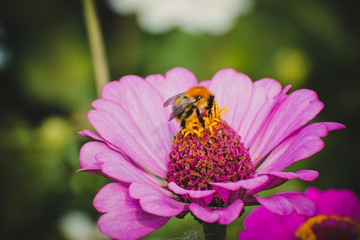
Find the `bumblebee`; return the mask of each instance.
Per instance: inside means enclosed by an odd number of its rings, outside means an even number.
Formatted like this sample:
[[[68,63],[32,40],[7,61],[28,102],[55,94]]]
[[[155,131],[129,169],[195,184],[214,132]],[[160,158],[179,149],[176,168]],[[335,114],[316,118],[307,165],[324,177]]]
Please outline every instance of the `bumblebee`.
[[[205,115],[210,116],[212,115],[212,109],[214,105],[215,99],[214,95],[204,86],[197,86],[191,88],[186,92],[181,93],[171,97],[165,102],[163,106],[166,107],[173,104],[173,108],[169,118],[169,122],[170,121],[175,118],[180,121],[180,125],[183,130],[186,126],[187,121],[196,117],[198,118],[199,122],[204,129],[205,127],[205,122],[201,115]]]

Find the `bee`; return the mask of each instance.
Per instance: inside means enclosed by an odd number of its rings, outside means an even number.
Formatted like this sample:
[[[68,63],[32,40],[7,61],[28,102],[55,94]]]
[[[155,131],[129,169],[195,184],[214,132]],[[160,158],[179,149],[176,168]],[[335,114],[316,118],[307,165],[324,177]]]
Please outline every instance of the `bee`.
[[[182,123],[180,123],[181,128],[185,128],[187,120],[194,118],[192,117],[197,117],[199,121],[203,128],[205,128],[205,122],[203,118],[202,119],[202,114],[206,114],[208,116],[212,116],[212,109],[214,105],[215,100],[215,96],[205,87],[201,86],[196,86],[191,88],[186,92],[181,93],[171,97],[165,102],[163,106],[166,107],[170,105],[174,105],[172,111],[169,117],[169,121],[175,118]]]

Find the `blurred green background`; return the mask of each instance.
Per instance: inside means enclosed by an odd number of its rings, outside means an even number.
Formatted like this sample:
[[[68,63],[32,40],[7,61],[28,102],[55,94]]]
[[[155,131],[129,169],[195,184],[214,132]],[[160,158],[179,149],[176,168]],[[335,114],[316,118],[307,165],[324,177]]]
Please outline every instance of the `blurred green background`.
[[[78,131],[91,128],[86,115],[91,108],[90,104],[96,97],[94,74],[81,1],[1,1],[0,6],[0,45],[1,115],[0,119],[1,183],[1,239],[109,239],[97,231],[96,220],[100,215],[92,206],[93,197],[106,182],[102,177],[84,173],[74,173],[79,168],[78,159],[79,148],[88,140],[78,135]],[[221,35],[213,35],[206,33],[189,34],[177,28],[158,34],[149,33],[140,27],[134,14],[122,15],[112,11],[107,1],[95,1],[103,34],[111,78],[115,80],[126,74],[135,74],[144,77],[150,74],[163,73],[176,66],[186,67],[194,73],[199,80],[210,79],[217,70],[229,67],[246,74],[254,80],[266,77],[277,79],[284,85],[293,84],[293,89],[308,88],[315,90],[326,106],[314,121],[336,121],[346,125],[346,129],[330,133],[325,139],[325,148],[314,156],[291,166],[290,171],[305,168],[318,170],[321,176],[313,182],[291,181],[276,190],[289,189],[302,190],[309,186],[315,186],[321,189],[334,188],[348,188],[360,194],[359,176],[360,96],[360,80],[358,76],[360,59],[360,41],[359,14],[354,2],[307,0],[294,2],[285,0],[253,0],[251,9],[247,13],[237,17],[233,28]],[[143,239],[201,239],[201,227],[188,215],[185,220],[175,219]],[[228,227],[228,239],[235,239],[243,219],[238,219]]]

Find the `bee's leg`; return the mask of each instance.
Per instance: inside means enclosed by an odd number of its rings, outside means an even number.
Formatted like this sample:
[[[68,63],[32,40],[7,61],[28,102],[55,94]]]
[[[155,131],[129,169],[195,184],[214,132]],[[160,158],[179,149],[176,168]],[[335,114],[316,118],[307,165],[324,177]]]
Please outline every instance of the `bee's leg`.
[[[190,117],[193,113],[194,109],[194,107],[193,107],[188,111],[183,113],[186,115],[183,117],[180,125],[182,129],[183,127],[183,130],[186,126],[186,119]]]
[[[208,115],[209,117],[212,116],[212,109],[214,105],[214,96],[210,96],[208,99],[207,107],[206,108],[208,112]],[[215,114],[216,116],[216,113]]]
[[[203,118],[201,116],[200,112],[198,108],[196,108],[196,113],[200,123],[203,128],[205,128],[205,122]]]
[[[210,109],[212,108],[208,109],[208,115],[210,118],[211,120],[212,118],[211,119],[212,115],[212,109]]]
[[[180,125],[182,129],[184,129],[186,125],[186,122],[184,118],[183,120],[182,120]]]

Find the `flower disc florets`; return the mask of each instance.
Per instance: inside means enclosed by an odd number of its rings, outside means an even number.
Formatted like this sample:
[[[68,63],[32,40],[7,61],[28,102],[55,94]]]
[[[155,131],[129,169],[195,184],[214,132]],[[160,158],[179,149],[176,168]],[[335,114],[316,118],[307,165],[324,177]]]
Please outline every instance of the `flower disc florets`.
[[[168,182],[172,181],[182,188],[189,190],[210,190],[214,188],[209,183],[216,182],[234,182],[251,178],[254,173],[254,168],[251,163],[250,155],[241,142],[240,136],[224,121],[220,117],[216,117],[212,121],[205,119],[206,125],[203,130],[196,122],[188,124],[193,129],[186,129],[179,132],[175,137],[173,141],[173,147],[170,153],[170,159],[168,167]],[[224,206],[224,202],[218,194],[215,194],[209,206]],[[187,203],[190,200],[185,196],[180,197]]]
[[[314,240],[337,239],[360,239],[360,223],[348,217],[342,217],[335,215],[326,216],[328,215],[317,215],[317,216],[310,218],[300,227],[296,233],[296,239],[305,240]]]

